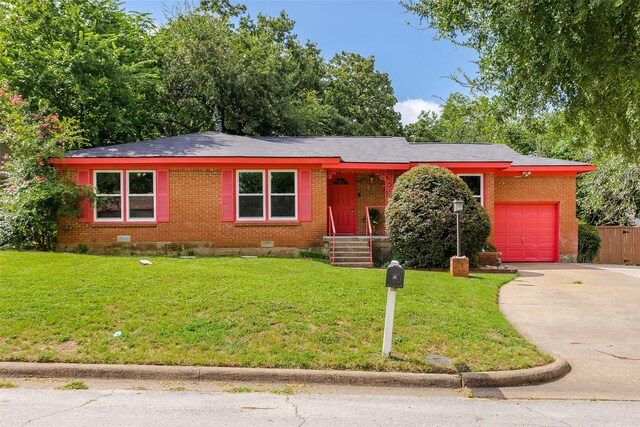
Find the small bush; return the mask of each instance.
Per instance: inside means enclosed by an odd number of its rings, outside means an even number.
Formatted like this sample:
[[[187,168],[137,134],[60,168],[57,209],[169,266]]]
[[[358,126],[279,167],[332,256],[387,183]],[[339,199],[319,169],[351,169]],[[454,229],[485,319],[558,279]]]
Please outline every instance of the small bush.
[[[407,267],[420,268],[448,268],[449,258],[456,254],[456,216],[453,212],[452,203],[455,199],[464,200],[464,210],[461,216],[461,246],[463,254],[471,258],[485,246],[490,230],[490,222],[488,216],[482,207],[474,198],[464,181],[448,170],[439,167],[424,165],[410,170],[399,177],[390,196],[386,212],[386,227],[394,248],[402,254]]]
[[[75,250],[78,254],[86,254],[89,252],[89,248],[88,245],[80,243],[81,244],[76,245]]]
[[[601,238],[597,230],[594,226],[588,224],[580,223],[578,233],[578,262],[583,263],[588,263],[592,262],[598,254],[601,244]]]
[[[370,210],[369,208],[369,218],[373,227],[374,224],[382,223],[382,214],[379,210],[375,208],[371,208]],[[363,218],[363,219],[366,224],[366,214]]]
[[[301,258],[317,260],[322,261],[327,261],[328,257],[322,253],[321,252],[313,251],[301,251],[300,250],[299,255]]]

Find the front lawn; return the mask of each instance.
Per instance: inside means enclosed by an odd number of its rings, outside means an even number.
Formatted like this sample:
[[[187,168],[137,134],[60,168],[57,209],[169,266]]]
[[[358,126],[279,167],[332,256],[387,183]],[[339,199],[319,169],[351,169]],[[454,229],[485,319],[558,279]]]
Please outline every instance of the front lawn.
[[[393,358],[385,360],[381,354],[386,295],[383,270],[356,270],[336,268],[320,262],[297,259],[269,259],[217,258],[183,259],[146,256],[154,265],[140,266],[137,257],[122,257],[0,251],[0,361],[19,361],[232,366],[327,369],[354,369],[388,371],[438,372],[443,370],[425,363],[426,355],[448,355],[460,370],[474,371],[516,369],[541,365],[551,360],[518,334],[497,309],[498,288],[513,276],[483,274],[467,279],[453,279],[446,273],[407,271],[405,287],[397,295]],[[116,331],[122,331],[120,338],[113,337]]]

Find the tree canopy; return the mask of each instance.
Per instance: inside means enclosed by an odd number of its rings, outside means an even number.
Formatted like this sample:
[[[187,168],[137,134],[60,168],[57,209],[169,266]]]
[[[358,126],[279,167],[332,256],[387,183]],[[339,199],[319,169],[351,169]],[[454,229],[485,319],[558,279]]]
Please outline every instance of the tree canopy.
[[[601,152],[614,151],[636,158],[640,155],[640,29],[640,17],[637,0],[587,0],[578,2],[571,0],[505,1],[453,0],[410,0],[403,3],[408,10],[417,14],[443,38],[476,50],[479,55],[477,77],[462,76],[473,88],[483,91],[496,91],[514,112],[532,115],[553,110],[564,110],[568,121],[581,135],[580,142],[588,142],[594,150]]]
[[[156,90],[158,83],[152,39],[153,22],[147,16],[133,12],[125,12],[118,0],[8,0],[0,2],[0,82],[5,82],[24,96],[36,102],[44,101],[61,116],[77,119],[85,136],[93,145],[133,141],[156,134],[154,117]]]
[[[62,116],[76,119],[86,139],[93,146],[134,141],[143,139],[217,129],[217,120],[224,120],[224,132],[247,135],[398,135],[401,130],[399,115],[393,110],[396,100],[388,75],[376,70],[374,58],[343,52],[327,62],[313,42],[300,40],[294,30],[294,23],[284,12],[276,16],[249,16],[243,4],[233,4],[228,0],[203,0],[196,7],[187,2],[173,12],[162,26],[156,27],[148,15],[126,11],[118,0],[10,0],[0,3],[0,79],[36,103],[42,102]]]
[[[342,52],[326,63],[316,45],[309,41],[302,43],[294,32],[294,23],[284,12],[274,18],[260,14],[254,19],[248,16],[243,8],[228,9],[217,2],[207,3],[203,7],[179,10],[158,33],[158,43],[161,54],[160,66],[169,107],[165,113],[165,132],[201,131],[215,128],[217,120],[223,120],[225,132],[253,135],[319,135],[334,134],[357,135],[396,135],[400,133],[400,116],[392,109],[397,101],[387,74],[376,70],[373,57],[365,58],[357,54]]]
[[[338,114],[333,114],[334,120],[333,133],[343,135],[361,135],[382,136],[397,135],[401,132],[400,115],[393,108],[397,102],[391,82],[387,74],[375,70],[375,61],[373,57],[365,57],[353,53],[343,52],[334,56],[329,63],[326,78],[326,89],[324,95],[324,103],[334,109]]]

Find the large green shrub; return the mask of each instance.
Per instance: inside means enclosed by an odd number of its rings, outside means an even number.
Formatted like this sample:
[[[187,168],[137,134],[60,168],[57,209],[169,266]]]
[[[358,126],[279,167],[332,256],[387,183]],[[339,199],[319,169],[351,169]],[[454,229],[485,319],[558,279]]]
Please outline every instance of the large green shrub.
[[[386,228],[395,249],[401,253],[408,267],[421,268],[448,268],[449,258],[456,254],[456,217],[451,207],[454,199],[464,200],[464,210],[461,216],[461,244],[463,254],[471,258],[482,249],[490,232],[490,221],[485,211],[475,199],[466,184],[449,170],[433,166],[424,165],[412,169],[399,177],[390,196],[386,211]]]
[[[601,238],[597,230],[594,226],[588,224],[580,223],[578,231],[578,262],[583,263],[588,263],[592,262],[599,252],[601,244]]]
[[[0,184],[0,247],[6,246],[24,249],[51,250],[55,248],[57,229],[57,219],[61,216],[78,216],[78,201],[92,196],[87,188],[82,188],[60,176],[56,170],[49,162],[50,157],[61,157],[66,149],[76,148],[81,140],[75,121],[61,119],[55,114],[44,114],[40,108],[31,108],[28,102],[3,84],[0,88],[0,142],[8,147],[9,152],[3,156],[4,163],[0,167],[4,176]]]

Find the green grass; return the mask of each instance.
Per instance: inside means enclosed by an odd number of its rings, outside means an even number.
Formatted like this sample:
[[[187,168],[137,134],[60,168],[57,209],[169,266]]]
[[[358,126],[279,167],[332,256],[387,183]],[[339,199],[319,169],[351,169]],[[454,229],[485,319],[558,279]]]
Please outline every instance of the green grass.
[[[237,387],[230,388],[225,390],[226,392],[231,393],[250,393],[254,391],[252,388],[244,386],[235,386]]]
[[[63,385],[65,386],[58,387],[59,390],[87,390],[88,386],[82,381],[73,381]]]
[[[5,389],[16,388],[17,386],[15,383],[7,381],[0,381],[0,389]]]
[[[208,258],[190,259],[147,257],[154,265],[140,266],[137,258],[67,254],[0,251],[0,360],[17,361],[193,365],[429,372],[441,372],[444,368],[426,364],[425,359],[430,353],[448,356],[460,371],[516,369],[541,365],[551,360],[520,336],[499,312],[497,305],[498,288],[514,276],[482,274],[467,279],[453,278],[447,273],[407,271],[405,289],[399,291],[396,304],[393,357],[387,361],[381,354],[386,295],[383,270],[351,270],[307,260],[263,258]],[[115,331],[122,331],[122,336],[114,338]]]

